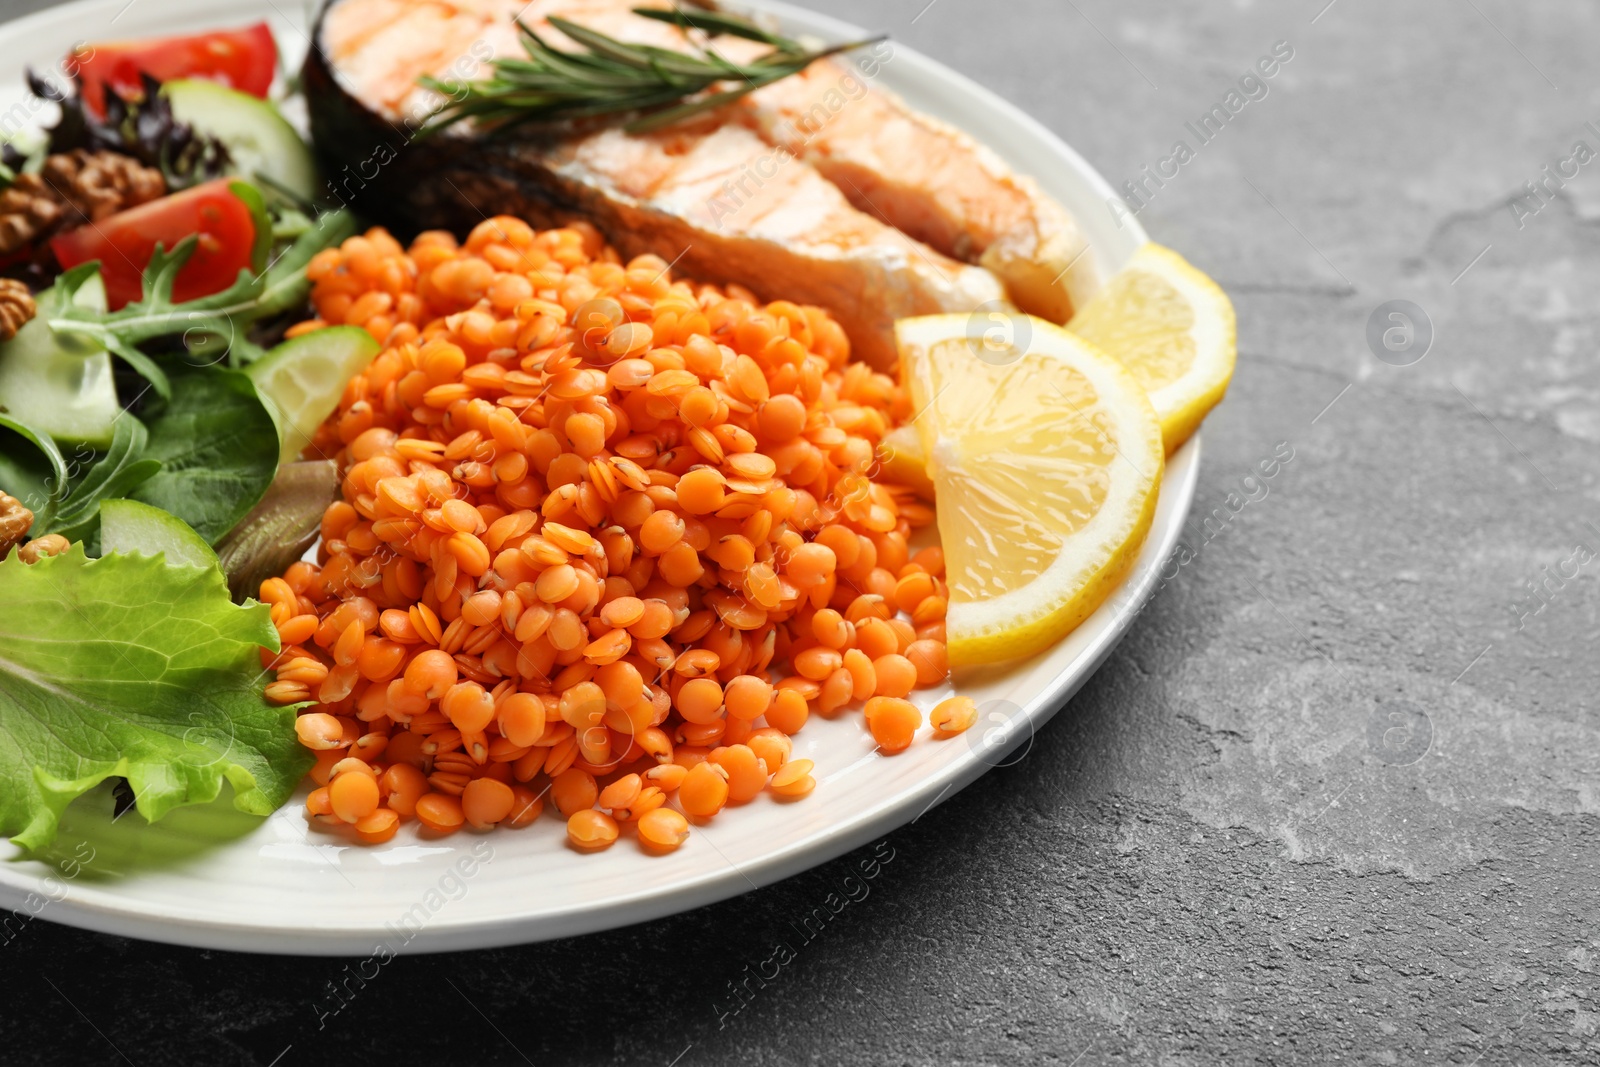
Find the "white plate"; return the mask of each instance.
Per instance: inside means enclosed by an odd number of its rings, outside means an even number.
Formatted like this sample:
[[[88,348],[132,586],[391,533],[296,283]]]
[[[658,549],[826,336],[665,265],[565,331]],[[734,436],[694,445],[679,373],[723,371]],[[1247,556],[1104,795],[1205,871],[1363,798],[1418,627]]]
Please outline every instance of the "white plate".
[[[1200,442],[1196,437],[1170,460],[1152,533],[1133,574],[1113,599],[1060,645],[1032,660],[962,676],[961,685],[988,713],[975,729],[950,742],[923,742],[892,758],[878,757],[857,716],[812,721],[795,740],[795,756],[815,760],[820,787],[803,802],[782,805],[765,796],[694,830],[685,847],[667,857],[646,857],[628,840],[596,856],[570,852],[560,822],[548,816],[532,828],[427,841],[408,831],[385,847],[352,847],[308,828],[297,801],[265,821],[236,813],[225,803],[178,811],[151,827],[134,814],[112,826],[106,789],[69,807],[57,844],[43,858],[23,860],[9,844],[0,844],[0,906],[92,930],[196,946],[265,952],[351,955],[463,949],[551,939],[634,923],[728,898],[832,859],[917,818],[989,769],[1021,758],[1034,735],[1103,661],[1148,598],[1188,512],[1197,475]],[[1079,218],[1107,269],[1124,262],[1146,237],[1133,219],[1118,230],[1104,207],[1113,190],[1085,161],[1038,123],[971,81],[899,44],[879,80],[915,105],[979,136],[1021,173],[1032,174]],[[136,37],[255,22],[264,10],[256,1],[97,0],[64,5],[0,27],[0,114],[22,99],[23,67],[47,68],[81,38]],[[856,28],[784,4],[762,3],[793,29],[840,40],[861,35]],[[279,46],[296,62],[306,46],[306,22],[269,3]],[[925,709],[948,693],[947,689],[917,694]],[[1022,773],[1053,773],[1039,763]]]

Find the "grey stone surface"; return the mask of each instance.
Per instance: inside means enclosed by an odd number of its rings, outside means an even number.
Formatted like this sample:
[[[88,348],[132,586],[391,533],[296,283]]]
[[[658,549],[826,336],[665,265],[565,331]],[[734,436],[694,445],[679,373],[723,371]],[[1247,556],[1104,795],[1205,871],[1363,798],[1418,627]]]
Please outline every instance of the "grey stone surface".
[[[1584,545],[1600,551],[1595,464],[1600,443],[1599,166],[1587,166],[1540,211],[1518,218],[1508,202],[1581,140],[1600,151],[1595,5],[1576,0],[1165,4],[1156,0],[827,2],[819,6],[892,33],[1023,105],[1118,183],[1152,163],[1276,41],[1291,41],[1295,57],[1140,213],[1150,232],[1218,278],[1239,309],[1240,363],[1230,395],[1209,422],[1191,542],[1198,549],[1099,673],[1035,741],[1031,752],[887,839],[881,873],[816,939],[801,945],[789,925],[841,887],[871,849],[765,890],[662,922],[563,943],[394,962],[340,1014],[320,1019],[343,961],[254,958],[137,943],[36,923],[5,948],[0,1048],[6,1061],[259,1064],[351,1062],[708,1064],[1289,1063],[1580,1064],[1600,1061],[1599,736],[1594,714],[1599,563],[1557,588],[1537,615],[1528,589]],[[1437,333],[1426,359],[1405,368],[1379,362],[1365,340],[1369,314],[1396,298],[1420,304]],[[1295,454],[1261,496],[1206,535],[1199,525],[1282,442]],[[735,1015],[730,993],[781,941],[796,955]]]

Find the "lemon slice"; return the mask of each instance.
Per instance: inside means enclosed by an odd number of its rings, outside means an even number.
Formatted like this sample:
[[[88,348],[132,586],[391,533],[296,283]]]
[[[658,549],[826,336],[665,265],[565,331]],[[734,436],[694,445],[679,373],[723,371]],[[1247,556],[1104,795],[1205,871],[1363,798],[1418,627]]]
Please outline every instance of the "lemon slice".
[[[1075,335],[1042,319],[1013,315],[1008,336],[973,337],[971,315],[940,315],[900,320],[896,330],[924,457],[936,492],[938,525],[945,556],[950,599],[946,622],[950,662],[958,665],[1028,656],[1060,640],[1099,606],[1129,569],[1151,526],[1164,460],[1160,423],[1144,391],[1120,363]]]
[[[1236,358],[1236,325],[1234,309],[1225,293],[1207,276],[1170,249],[1148,242],[1067,325],[1069,329],[1122,361],[1148,393],[1161,422],[1168,455],[1190,437],[1206,414],[1222,399],[1232,375]]]
[[[878,480],[907,487],[926,500],[934,501],[934,487],[928,475],[917,430],[911,423],[895,427],[887,433],[877,447],[878,469],[875,476]]]

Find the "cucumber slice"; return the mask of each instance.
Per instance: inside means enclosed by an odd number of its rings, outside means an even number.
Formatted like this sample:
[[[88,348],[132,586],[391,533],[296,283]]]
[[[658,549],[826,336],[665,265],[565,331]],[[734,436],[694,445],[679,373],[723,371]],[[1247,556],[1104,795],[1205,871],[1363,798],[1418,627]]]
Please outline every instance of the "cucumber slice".
[[[321,192],[317,168],[307,144],[271,103],[210,81],[181,78],[164,83],[161,90],[170,102],[175,117],[205,134],[218,138],[228,148],[235,174],[247,181],[254,181],[258,172],[307,201],[315,199]]]
[[[335,409],[349,380],[365,369],[381,348],[366,330],[351,325],[321,328],[278,345],[246,370],[278,427],[281,445],[280,463],[294,460],[310,442],[318,426]]]
[[[111,357],[102,347],[75,336],[56,335],[46,322],[57,305],[59,290],[52,289],[39,295],[39,314],[23,326],[11,340],[0,345],[0,410],[12,412],[36,429],[50,435],[62,446],[82,444],[99,451],[111,445],[114,421],[121,411],[113,380]],[[105,290],[98,273],[83,283],[73,300],[78,305],[103,312],[106,308]]]
[[[163,552],[168,564],[207,567],[217,565],[218,557],[201,536],[179,518],[160,508],[129,499],[109,499],[100,503],[100,542],[103,555],[115,552],[137,552],[152,556]]]

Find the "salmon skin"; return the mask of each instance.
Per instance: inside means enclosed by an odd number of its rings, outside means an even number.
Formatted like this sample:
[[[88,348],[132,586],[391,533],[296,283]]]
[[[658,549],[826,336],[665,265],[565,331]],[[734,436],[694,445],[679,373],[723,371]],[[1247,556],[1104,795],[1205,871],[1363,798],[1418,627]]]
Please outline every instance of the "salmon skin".
[[[622,39],[688,49],[690,45],[677,27],[632,15],[630,2],[582,0],[329,0],[319,16],[303,75],[313,136],[335,196],[401,232],[438,227],[464,232],[493,214],[514,214],[540,227],[588,219],[626,256],[653,252],[689,276],[830,309],[850,338],[855,354],[882,368],[894,366],[893,321],[910,315],[1021,307],[1062,321],[1072,313],[1075,289],[1092,288],[1094,263],[1067,215],[965,135],[915,113],[880,89],[858,97],[820,127],[800,121],[813,111],[811,99],[854,71],[830,60],[751,95],[742,105],[652,134],[632,135],[615,128],[477,133],[465,122],[426,138],[414,135],[443,102],[416,83],[421,74],[460,79],[487,76],[489,58],[521,54],[512,14],[561,42],[545,20],[554,13]],[[716,47],[729,54],[759,44],[719,38]],[[873,122],[886,134],[882,146],[871,143]]]

